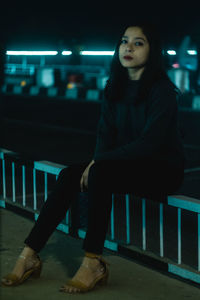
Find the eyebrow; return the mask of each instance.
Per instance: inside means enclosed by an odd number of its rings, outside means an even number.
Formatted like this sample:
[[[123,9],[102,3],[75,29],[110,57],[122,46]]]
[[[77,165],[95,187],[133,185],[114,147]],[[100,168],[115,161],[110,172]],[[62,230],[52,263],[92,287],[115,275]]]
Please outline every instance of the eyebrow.
[[[145,40],[145,39],[141,37],[136,37],[134,38],[135,40],[142,39],[144,42]],[[122,38],[128,38],[128,36],[122,36]]]

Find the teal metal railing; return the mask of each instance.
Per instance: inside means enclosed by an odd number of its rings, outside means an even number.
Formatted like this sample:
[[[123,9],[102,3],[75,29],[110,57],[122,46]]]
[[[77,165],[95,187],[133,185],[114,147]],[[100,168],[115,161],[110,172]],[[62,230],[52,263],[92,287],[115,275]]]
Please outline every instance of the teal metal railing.
[[[159,253],[153,253],[153,260],[154,262],[156,257],[162,266],[167,266],[168,272],[187,279],[196,283],[200,283],[200,200],[181,195],[172,195],[167,197],[167,204],[159,203],[159,218],[158,222],[159,226]],[[15,171],[16,163],[14,159],[11,163],[12,191],[12,197],[8,197],[7,192],[7,184],[6,163],[7,158],[10,157],[10,161],[17,154],[4,149],[0,149],[1,173],[1,183],[0,206],[5,209],[7,204],[20,206],[23,209],[28,209],[26,198],[26,167],[25,163],[21,162],[22,177],[22,196],[21,194],[22,201],[20,205],[17,201],[16,190],[16,176]],[[106,238],[104,246],[108,249],[120,253],[121,249],[127,248],[131,251],[130,246],[134,246],[131,241],[132,240],[131,225],[131,217],[135,215],[131,208],[131,194],[124,194],[125,212],[125,225],[126,229],[123,238],[123,246],[116,235],[115,194],[112,194],[112,206],[110,222],[110,234],[108,238]],[[185,265],[182,260],[182,252],[183,248],[182,239],[182,215],[183,211],[193,212],[195,219],[197,216],[197,262],[196,267],[193,267]],[[43,173],[43,202],[47,199],[48,193],[48,175],[51,174],[57,179],[59,173],[66,166],[57,164],[47,161],[34,161],[31,166],[33,175],[33,183],[33,202],[32,211],[34,215],[34,219],[37,220],[39,213],[38,202],[37,179],[37,172]],[[177,260],[175,263],[165,256],[164,221],[164,206],[166,205],[177,209]],[[148,199],[142,198],[141,201],[141,205],[142,243],[141,248],[134,248],[134,252],[138,250],[140,254],[152,257],[147,248],[147,203]],[[69,234],[70,230],[70,211],[68,211],[64,221],[58,225],[57,229]],[[86,233],[86,228],[79,228],[77,233],[80,238],[84,238]],[[18,166],[20,163],[20,159],[18,159]]]

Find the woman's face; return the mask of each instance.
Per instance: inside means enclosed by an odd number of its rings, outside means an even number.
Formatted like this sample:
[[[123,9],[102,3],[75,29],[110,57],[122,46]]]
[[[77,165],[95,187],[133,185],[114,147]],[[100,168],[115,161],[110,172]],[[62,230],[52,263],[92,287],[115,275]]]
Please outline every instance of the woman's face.
[[[120,46],[119,47],[119,59],[122,66],[129,69],[137,69],[144,68],[145,65],[148,59],[150,48],[149,43],[146,37],[143,33],[141,28],[139,27],[128,27],[122,37]]]

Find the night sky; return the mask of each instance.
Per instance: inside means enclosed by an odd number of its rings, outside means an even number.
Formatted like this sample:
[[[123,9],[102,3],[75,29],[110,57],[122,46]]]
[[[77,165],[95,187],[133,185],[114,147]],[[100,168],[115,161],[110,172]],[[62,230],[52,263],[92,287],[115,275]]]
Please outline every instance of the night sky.
[[[196,40],[200,40],[200,25],[199,8],[194,6],[189,6],[188,2],[179,4],[170,4],[166,1],[162,1],[159,5],[152,2],[147,3],[128,1],[96,1],[86,2],[82,1],[49,2],[49,3],[43,1],[31,3],[31,2],[10,3],[4,4],[1,14],[0,22],[4,40],[8,48],[14,50],[27,50],[31,49],[40,50],[53,50],[68,48],[72,42],[82,45],[88,49],[113,50],[122,28],[127,24],[140,20],[144,21],[153,22],[158,25],[165,45],[167,47],[175,47],[179,45],[185,35],[189,35]]]

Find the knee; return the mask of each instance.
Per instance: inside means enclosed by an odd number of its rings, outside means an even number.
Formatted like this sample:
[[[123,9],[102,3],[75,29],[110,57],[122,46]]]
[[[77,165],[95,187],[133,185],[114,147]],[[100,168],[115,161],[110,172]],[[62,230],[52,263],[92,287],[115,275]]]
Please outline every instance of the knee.
[[[89,175],[92,176],[100,176],[98,175],[102,173],[102,169],[103,169],[101,164],[97,163],[96,163],[92,165],[89,170]]]
[[[61,170],[58,176],[58,179],[56,180],[61,181],[65,180],[64,181],[69,180],[69,178],[71,178],[73,174],[72,168],[69,166],[70,167],[66,167]]]

